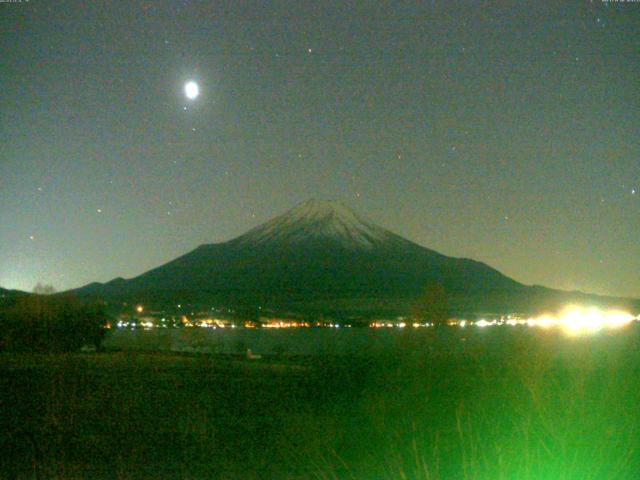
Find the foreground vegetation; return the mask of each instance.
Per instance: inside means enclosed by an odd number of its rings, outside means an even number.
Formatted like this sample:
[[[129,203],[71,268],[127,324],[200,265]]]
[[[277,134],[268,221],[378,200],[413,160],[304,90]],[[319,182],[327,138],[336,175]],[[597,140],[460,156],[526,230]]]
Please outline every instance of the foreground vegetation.
[[[635,325],[626,331],[586,338],[564,338],[557,332],[507,328],[465,330],[435,329],[432,338],[418,338],[407,332],[403,351],[391,357],[317,357],[294,361],[284,359],[252,361],[224,357],[125,352],[82,354],[0,354],[0,432],[0,478],[142,478],[291,479],[554,479],[631,479],[640,471],[640,416],[636,413],[640,398],[640,334]]]
[[[75,352],[87,345],[99,350],[109,322],[103,307],[99,304],[83,302],[69,296],[25,295],[0,305],[0,351],[23,352]]]

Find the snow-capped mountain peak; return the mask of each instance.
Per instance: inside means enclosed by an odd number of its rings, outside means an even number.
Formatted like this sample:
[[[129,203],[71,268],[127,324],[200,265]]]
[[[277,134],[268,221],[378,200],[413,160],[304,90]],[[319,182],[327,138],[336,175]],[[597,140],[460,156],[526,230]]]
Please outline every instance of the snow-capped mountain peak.
[[[253,229],[236,240],[243,244],[293,244],[311,240],[325,240],[340,244],[348,248],[363,248],[370,249],[395,237],[390,232],[371,223],[337,201],[311,199],[300,204],[289,211]]]

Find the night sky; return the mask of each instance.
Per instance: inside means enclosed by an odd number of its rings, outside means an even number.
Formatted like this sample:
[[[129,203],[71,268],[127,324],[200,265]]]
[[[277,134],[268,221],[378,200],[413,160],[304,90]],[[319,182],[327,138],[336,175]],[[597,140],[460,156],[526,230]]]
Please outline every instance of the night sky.
[[[142,273],[202,244],[225,241],[311,197],[338,200],[382,226],[441,253],[484,261],[520,282],[608,294],[640,297],[640,3],[607,3],[599,1],[469,2],[176,1],[24,1],[0,4],[0,287],[31,290],[37,282],[53,284],[58,290]],[[190,101],[183,87],[191,79],[199,84],[200,96]]]

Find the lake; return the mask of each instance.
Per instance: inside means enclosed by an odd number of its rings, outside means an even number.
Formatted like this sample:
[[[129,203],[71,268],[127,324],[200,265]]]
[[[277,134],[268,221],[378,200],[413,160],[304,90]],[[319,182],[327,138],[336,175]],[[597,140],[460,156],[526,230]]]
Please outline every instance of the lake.
[[[425,349],[462,353],[469,349],[491,350],[512,342],[531,337],[540,337],[546,344],[565,345],[577,342],[594,343],[586,338],[598,337],[597,343],[617,343],[616,338],[639,333],[638,323],[621,330],[598,332],[588,337],[568,338],[558,329],[545,330],[523,326],[499,326],[488,328],[468,327],[418,328],[317,328],[263,329],[230,328],[222,329],[199,328],[115,329],[110,332],[104,343],[105,349],[122,350],[165,351],[192,353],[225,354],[244,354],[249,348],[254,354],[295,356],[300,355],[356,355],[363,356],[389,354],[400,351],[421,351]]]

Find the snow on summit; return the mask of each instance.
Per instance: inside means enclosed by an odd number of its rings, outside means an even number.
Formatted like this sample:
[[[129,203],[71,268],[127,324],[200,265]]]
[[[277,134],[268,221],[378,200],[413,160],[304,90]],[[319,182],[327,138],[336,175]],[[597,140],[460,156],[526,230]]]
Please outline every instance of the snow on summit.
[[[348,248],[370,248],[389,240],[395,236],[383,228],[374,225],[365,220],[354,212],[337,201],[319,200],[312,199],[298,205],[289,211],[251,230],[237,239],[242,243],[265,244],[285,243],[289,244],[301,242],[307,240],[328,240],[339,243]]]

